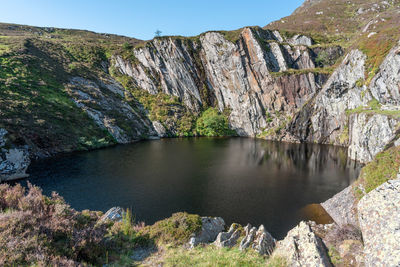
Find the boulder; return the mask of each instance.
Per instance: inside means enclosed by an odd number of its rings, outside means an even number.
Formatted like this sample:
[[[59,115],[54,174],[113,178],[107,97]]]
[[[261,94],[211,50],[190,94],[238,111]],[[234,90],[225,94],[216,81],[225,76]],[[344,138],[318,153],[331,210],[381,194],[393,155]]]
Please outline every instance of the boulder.
[[[2,149],[0,152],[0,182],[5,181],[13,180],[23,178],[25,178],[29,176],[26,171],[30,163],[29,153],[27,148],[13,148],[11,149]]]
[[[277,242],[276,248],[272,256],[284,257],[287,261],[289,266],[303,267],[304,266],[332,266],[326,252],[324,245],[319,237],[316,236],[309,225],[305,222],[301,222],[300,224],[288,232],[287,236],[281,241]]]
[[[272,254],[272,252],[275,246],[276,240],[272,237],[270,233],[266,231],[263,225],[262,225],[257,229],[256,227],[252,227],[249,223],[245,228],[245,232],[246,234],[245,238],[241,241],[240,246],[240,250],[244,250],[250,247],[257,251],[260,255],[268,255]]]
[[[400,266],[400,179],[395,179],[387,182],[383,184],[363,197],[358,204],[358,215],[360,227],[363,234],[365,262],[366,266]]]
[[[357,225],[357,223],[356,200],[352,190],[352,186],[349,186],[343,190],[321,204],[321,205],[332,218],[339,226],[349,225]]]
[[[124,209],[123,209],[120,207],[114,207],[110,209],[100,218],[99,222],[104,222],[110,221],[114,222],[118,222],[122,221],[124,213],[125,213]]]
[[[220,217],[203,217],[201,218],[202,222],[202,228],[200,232],[195,234],[191,238],[189,242],[189,246],[192,248],[202,243],[210,243],[216,240],[218,234],[222,232],[225,228],[225,224],[224,220]]]

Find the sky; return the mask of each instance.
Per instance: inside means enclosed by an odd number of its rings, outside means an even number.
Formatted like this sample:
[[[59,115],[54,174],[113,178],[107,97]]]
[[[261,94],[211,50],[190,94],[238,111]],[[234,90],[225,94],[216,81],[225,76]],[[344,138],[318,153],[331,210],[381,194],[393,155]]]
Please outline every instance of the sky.
[[[172,35],[193,36],[209,30],[232,30],[247,26],[264,26],[273,21],[289,15],[301,4],[304,0],[163,0],[51,0],[0,0],[0,22],[40,26],[89,30],[97,32],[118,34],[145,40],[153,38],[156,30],[162,31],[162,35]]]

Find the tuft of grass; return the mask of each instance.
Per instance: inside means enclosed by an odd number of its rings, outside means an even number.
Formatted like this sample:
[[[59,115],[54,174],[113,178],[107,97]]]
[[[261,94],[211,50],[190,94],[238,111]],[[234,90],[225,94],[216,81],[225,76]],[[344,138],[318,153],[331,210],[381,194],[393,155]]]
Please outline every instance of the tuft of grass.
[[[369,104],[366,106],[360,106],[354,109],[349,110],[345,110],[347,115],[354,114],[364,113],[371,114],[379,114],[388,116],[396,118],[400,118],[400,110],[383,110],[381,109],[381,105],[378,100],[374,99],[367,103]]]
[[[330,75],[333,73],[334,69],[330,67],[326,67],[322,68],[304,69],[289,69],[285,71],[277,72],[270,72],[270,74],[274,77],[279,77],[289,75],[299,75],[312,73],[315,74],[321,74]]]

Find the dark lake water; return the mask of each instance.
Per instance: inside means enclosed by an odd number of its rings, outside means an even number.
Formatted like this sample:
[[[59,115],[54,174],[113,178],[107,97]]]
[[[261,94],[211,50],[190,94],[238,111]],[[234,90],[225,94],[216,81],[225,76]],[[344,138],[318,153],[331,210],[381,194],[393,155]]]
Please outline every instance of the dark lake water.
[[[88,209],[105,211],[114,206],[131,208],[138,221],[144,221],[148,224],[170,216],[174,212],[183,211],[208,216],[221,216],[228,223],[234,222],[257,225],[262,224],[277,238],[282,238],[289,229],[308,216],[299,211],[308,204],[322,202],[349,185],[358,176],[359,168],[355,163],[347,161],[347,149],[327,145],[291,144],[244,138],[192,138],[188,139],[167,139],[143,142],[88,152],[73,154],[35,162],[29,169],[30,178],[21,183],[30,182],[41,187],[46,195],[56,190],[76,210]]]

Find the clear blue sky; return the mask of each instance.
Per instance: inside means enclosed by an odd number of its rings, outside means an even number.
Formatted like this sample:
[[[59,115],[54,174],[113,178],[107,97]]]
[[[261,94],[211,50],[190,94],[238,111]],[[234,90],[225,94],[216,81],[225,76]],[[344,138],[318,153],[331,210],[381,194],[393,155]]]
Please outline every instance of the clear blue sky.
[[[50,26],[62,28],[85,29],[105,33],[113,33],[143,39],[152,39],[157,28],[161,30],[163,35],[175,35],[192,36],[208,30],[231,30],[254,25],[264,26],[272,21],[291,14],[304,0],[164,0],[54,0],[0,0],[0,22],[24,24],[36,26]]]

